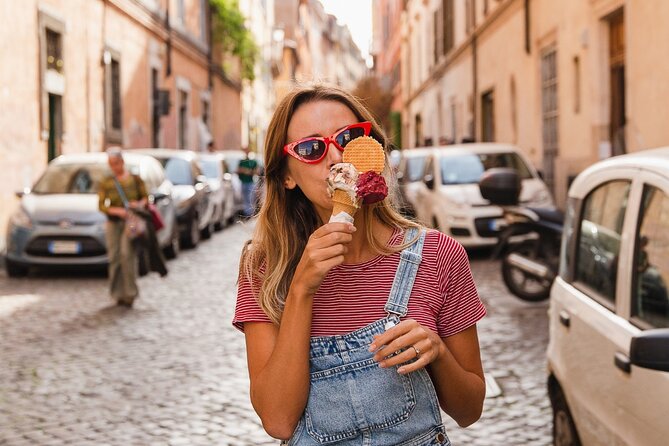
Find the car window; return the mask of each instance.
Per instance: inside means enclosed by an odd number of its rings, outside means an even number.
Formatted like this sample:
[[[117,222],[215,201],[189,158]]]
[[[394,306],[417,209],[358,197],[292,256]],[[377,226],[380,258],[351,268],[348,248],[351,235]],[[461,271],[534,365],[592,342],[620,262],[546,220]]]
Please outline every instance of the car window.
[[[580,231],[575,270],[575,280],[584,284],[611,303],[615,303],[616,280],[622,228],[630,186],[630,181],[612,181],[598,187],[588,195],[584,201],[580,224]]]
[[[634,277],[632,291],[632,315],[639,318],[654,327],[661,328],[669,327],[669,296],[667,290],[667,285],[669,278],[669,197],[659,189],[647,185],[644,189],[639,219],[639,227],[635,244]]]
[[[204,159],[199,161],[200,167],[206,177],[210,179],[218,179],[221,175],[221,163],[216,159]]]
[[[193,185],[194,181],[191,172],[190,162],[179,158],[175,157],[173,158],[163,158],[159,159],[165,170],[165,173],[169,180],[175,185]]]
[[[425,172],[425,164],[426,156],[417,156],[415,157],[407,157],[406,162],[406,181],[409,182],[421,181],[423,179]]]
[[[48,166],[45,172],[32,189],[33,192],[38,194],[97,193],[98,186],[102,179],[111,174],[107,164],[60,163],[62,164],[52,164]]]
[[[511,152],[506,153],[476,154],[445,155],[441,159],[441,170],[442,184],[446,185],[461,184],[472,184],[477,183],[484,171],[493,168],[512,168],[516,170],[521,179],[527,179],[532,178],[529,168],[518,154]]]

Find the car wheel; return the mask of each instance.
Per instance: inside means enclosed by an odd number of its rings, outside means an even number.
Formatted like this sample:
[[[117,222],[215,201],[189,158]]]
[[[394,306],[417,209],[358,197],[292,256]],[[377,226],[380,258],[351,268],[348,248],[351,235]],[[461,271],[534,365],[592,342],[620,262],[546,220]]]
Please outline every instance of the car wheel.
[[[175,223],[175,230],[171,238],[170,243],[167,247],[164,248],[164,254],[167,259],[174,259],[178,256],[179,248],[179,240],[178,231]]]
[[[202,239],[210,239],[214,231],[214,223],[210,222],[202,229],[201,233]]]
[[[7,274],[10,277],[14,278],[23,277],[27,276],[30,268],[24,265],[18,264],[10,260],[6,259],[5,263]]]
[[[554,446],[582,446],[571,414],[562,391],[558,388],[551,400],[553,408],[553,442]]]
[[[191,220],[189,224],[187,233],[184,241],[185,246],[189,248],[195,248],[198,244],[200,240],[199,218],[196,214]]]

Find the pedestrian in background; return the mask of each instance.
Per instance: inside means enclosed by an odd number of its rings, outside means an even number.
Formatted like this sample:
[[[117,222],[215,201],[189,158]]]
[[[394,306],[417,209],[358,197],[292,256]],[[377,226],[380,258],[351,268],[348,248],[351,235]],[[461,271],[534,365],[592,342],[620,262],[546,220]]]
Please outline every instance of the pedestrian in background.
[[[249,156],[249,148],[244,148],[245,158],[239,162],[237,173],[241,183],[244,203],[244,217],[250,218],[254,215],[255,211],[254,195],[255,189],[255,177],[258,173],[258,165],[257,161]]]
[[[133,209],[144,209],[148,201],[148,197],[145,184],[139,176],[131,174],[125,167],[122,151],[117,148],[112,148],[107,151],[109,164],[112,174],[101,182],[98,193],[100,210],[107,215],[106,234],[106,240],[109,263],[108,274],[111,297],[115,300],[119,306],[132,307],[134,301],[139,294],[136,279],[137,266],[135,245],[126,228],[126,223]]]
[[[265,151],[266,202],[258,217],[253,237],[242,252],[236,309],[233,324],[246,335],[251,401],[267,433],[289,445],[425,446],[450,444],[442,422],[439,406],[462,426],[472,425],[480,416],[486,391],[475,324],[486,314],[474,285],[465,249],[452,238],[401,217],[394,206],[392,191],[385,200],[361,207],[352,223],[328,223],[333,207],[326,183],[331,166],[342,161],[347,142],[363,135],[370,135],[388,149],[387,139],[370,114],[354,97],[336,87],[315,86],[294,90],[280,102],[269,126]],[[384,175],[391,188],[395,187],[387,159]]]

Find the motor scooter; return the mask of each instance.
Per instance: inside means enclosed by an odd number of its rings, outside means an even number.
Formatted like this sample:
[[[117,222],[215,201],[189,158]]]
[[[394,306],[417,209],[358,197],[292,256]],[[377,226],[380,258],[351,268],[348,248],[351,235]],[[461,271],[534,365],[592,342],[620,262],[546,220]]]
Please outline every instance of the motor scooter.
[[[536,302],[548,298],[551,286],[558,272],[560,248],[563,229],[564,214],[556,208],[536,208],[520,205],[519,200],[521,185],[520,177],[514,169],[504,168],[494,168],[486,171],[478,182],[482,197],[494,204],[500,206],[503,212],[503,218],[498,221],[499,239],[492,253],[493,258],[501,258],[501,270],[504,283],[511,292],[522,300]]]

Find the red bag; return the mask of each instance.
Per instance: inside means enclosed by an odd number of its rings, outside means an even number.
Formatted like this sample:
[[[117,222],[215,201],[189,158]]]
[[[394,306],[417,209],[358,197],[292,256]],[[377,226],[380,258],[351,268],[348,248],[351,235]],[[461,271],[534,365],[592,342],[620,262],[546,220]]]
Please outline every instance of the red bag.
[[[156,231],[158,231],[165,227],[164,221],[160,213],[154,203],[150,203],[146,206],[151,215],[152,219],[152,223]]]

